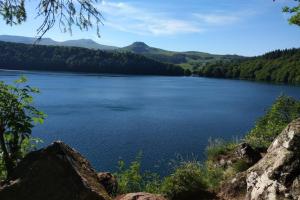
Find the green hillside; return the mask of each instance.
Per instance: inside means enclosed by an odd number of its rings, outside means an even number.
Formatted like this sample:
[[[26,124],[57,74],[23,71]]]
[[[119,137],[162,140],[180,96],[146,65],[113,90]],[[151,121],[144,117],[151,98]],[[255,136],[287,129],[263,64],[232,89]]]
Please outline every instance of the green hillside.
[[[128,52],[123,53],[97,50],[93,50],[85,48],[73,47],[48,46],[42,45],[33,45],[14,43],[0,42],[0,68],[4,69],[23,70],[34,70],[57,71],[85,72],[92,73],[107,73],[130,74],[153,75],[183,75],[183,69],[174,65],[160,62],[147,58],[146,57]]]
[[[125,52],[130,52],[143,55],[149,58],[151,58],[158,61],[168,63],[179,65],[185,68],[187,68],[193,71],[209,63],[213,63],[217,61],[229,61],[242,58],[241,56],[233,55],[218,55],[200,52],[191,51],[185,52],[179,52],[169,51],[157,48],[151,47],[142,42],[136,42],[131,45],[123,48],[118,49],[118,51]]]
[[[241,60],[237,60],[229,62],[216,62],[212,64],[208,64],[200,69],[197,73],[201,76],[213,77],[220,78],[228,78],[241,79],[272,82],[283,83],[300,84],[300,48],[296,49],[277,50],[267,53],[261,56],[254,57]]]

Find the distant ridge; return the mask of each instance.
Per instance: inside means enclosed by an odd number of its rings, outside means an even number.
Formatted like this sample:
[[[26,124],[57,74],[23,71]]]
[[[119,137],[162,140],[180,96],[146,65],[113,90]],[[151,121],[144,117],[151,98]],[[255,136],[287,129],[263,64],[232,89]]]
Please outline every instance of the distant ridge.
[[[182,52],[170,51],[165,50],[148,46],[148,45],[143,42],[134,42],[134,43],[128,46],[121,48],[118,49],[118,51],[129,52],[137,54],[140,54],[155,60],[162,62],[174,64],[179,65],[185,68],[188,68],[192,70],[202,67],[208,63],[214,63],[217,61],[229,61],[243,58],[242,56],[234,55],[220,55],[207,53],[203,52],[191,51]]]
[[[143,42],[135,42],[128,46],[120,48],[118,47],[99,44],[91,39],[87,39],[69,40],[61,42],[56,41],[50,38],[42,38],[38,43],[39,45],[60,46],[79,47],[97,50],[113,51],[122,52],[128,52],[142,55],[144,56],[160,62],[178,65],[186,69],[193,71],[198,69],[210,63],[214,63],[219,61],[223,62],[228,62],[234,60],[238,60],[244,58],[244,57],[236,55],[220,55],[194,51],[179,52],[166,50],[149,46]],[[7,35],[0,35],[0,41],[9,42],[28,44],[33,44],[36,42],[36,38],[32,37],[17,36]]]
[[[34,44],[35,42],[40,45],[45,45],[60,46],[64,46],[79,47],[91,49],[106,50],[114,50],[118,48],[118,47],[111,46],[99,44],[94,41],[90,39],[89,39],[69,40],[61,42],[56,41],[50,38],[42,38],[38,43],[37,40],[37,39],[33,37],[16,36],[6,35],[0,35],[0,41],[9,42],[19,43],[28,44]]]
[[[181,67],[166,63],[159,62],[141,55],[126,52],[126,53],[110,51],[102,51],[91,49],[75,47],[56,46],[48,45],[34,45],[19,43],[6,42],[0,41],[0,69],[15,70],[29,70],[74,72],[97,73],[125,74],[144,75],[158,75],[179,76],[184,75],[184,71]]]

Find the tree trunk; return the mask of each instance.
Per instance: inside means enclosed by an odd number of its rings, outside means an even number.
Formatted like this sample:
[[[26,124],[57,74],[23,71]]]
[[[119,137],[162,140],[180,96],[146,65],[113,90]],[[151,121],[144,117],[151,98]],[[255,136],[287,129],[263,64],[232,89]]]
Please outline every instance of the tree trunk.
[[[12,172],[14,168],[14,164],[9,154],[5,144],[4,135],[5,129],[2,127],[0,127],[0,145],[1,149],[3,152],[3,157],[5,166],[7,173],[7,178],[11,177]]]

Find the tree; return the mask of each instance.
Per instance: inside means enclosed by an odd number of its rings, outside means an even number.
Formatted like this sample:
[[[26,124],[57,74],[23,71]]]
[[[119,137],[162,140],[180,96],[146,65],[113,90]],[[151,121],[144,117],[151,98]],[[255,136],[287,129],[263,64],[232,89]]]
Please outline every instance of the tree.
[[[297,5],[291,7],[287,6],[283,8],[283,12],[288,13],[292,15],[289,19],[289,23],[292,24],[300,26],[300,0],[292,0],[295,1]],[[276,0],[272,0],[274,1]]]
[[[94,4],[100,0],[39,0],[39,3],[37,7],[37,17],[42,17],[43,21],[37,30],[37,32],[39,39],[49,30],[57,23],[63,32],[69,31],[71,34],[72,30],[72,26],[75,24],[81,30],[88,30],[94,26],[96,26],[98,37],[99,35],[99,26],[102,22],[103,17]],[[3,18],[7,24],[12,25],[20,24],[26,21],[27,16],[26,7],[26,3],[30,0],[0,0],[0,14]]]
[[[294,24],[300,26],[300,0],[293,0],[299,5],[292,7],[285,7],[283,8],[283,12],[292,14],[292,15],[289,19],[289,23],[292,24]]]
[[[45,115],[33,106],[33,98],[31,94],[40,92],[38,90],[27,85],[22,87],[20,85],[26,83],[26,78],[22,77],[16,81],[14,85],[8,85],[3,82],[0,82],[0,148],[2,153],[4,165],[8,176],[9,177],[16,166],[19,160],[24,156],[23,152],[23,148],[30,138],[32,129],[36,123],[43,123]]]

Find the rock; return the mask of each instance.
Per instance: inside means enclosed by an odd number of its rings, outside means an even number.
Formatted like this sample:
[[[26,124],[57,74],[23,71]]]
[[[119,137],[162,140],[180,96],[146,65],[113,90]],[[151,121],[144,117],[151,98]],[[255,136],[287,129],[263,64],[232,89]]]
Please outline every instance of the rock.
[[[3,200],[80,200],[111,200],[111,199],[99,181],[96,173],[86,159],[73,149],[61,142],[56,142],[44,149],[30,153],[22,160],[14,171],[8,183],[0,186],[0,199]]]
[[[288,125],[278,137],[274,141],[268,149],[266,155],[255,165],[248,169],[247,174],[247,194],[246,199],[251,200],[270,200],[293,199],[299,199],[299,189],[300,163],[300,119],[297,119]]]
[[[247,174],[246,172],[243,172],[236,174],[236,176],[232,179],[229,181],[227,181],[221,185],[220,190],[217,196],[221,199],[224,200],[244,200],[246,195],[247,189],[247,185],[246,180]]]
[[[138,193],[131,193],[123,195],[116,197],[116,199],[114,200],[166,200],[165,198],[159,195],[152,194],[148,193],[140,192]]]
[[[215,157],[213,161],[215,167],[222,167],[226,169],[227,168],[232,167],[235,163],[239,162],[243,162],[248,168],[252,166],[256,163],[262,158],[261,153],[258,151],[253,149],[249,144],[245,143],[240,143],[235,149],[231,151],[228,151]]]
[[[245,143],[241,143],[237,148],[235,152],[238,158],[243,160],[250,166],[251,166],[258,162],[261,158],[261,154],[257,151],[252,148],[249,144]]]
[[[291,195],[293,199],[295,199],[300,200],[300,176],[298,176],[293,182],[292,186],[291,187]]]
[[[99,181],[104,187],[108,193],[108,194],[112,195],[116,194],[118,188],[118,184],[117,180],[111,173],[107,172],[102,172],[97,174]]]

